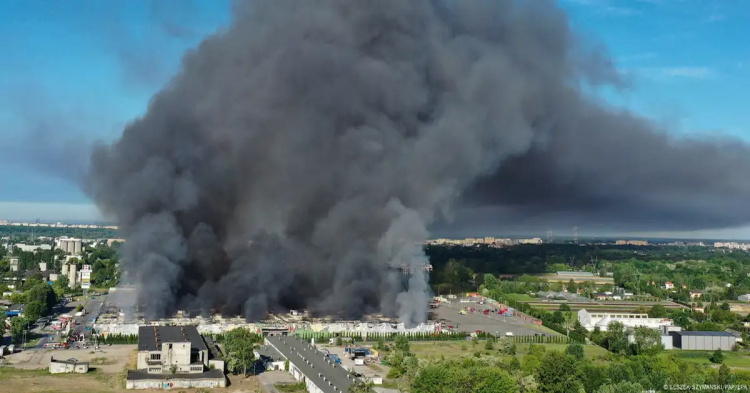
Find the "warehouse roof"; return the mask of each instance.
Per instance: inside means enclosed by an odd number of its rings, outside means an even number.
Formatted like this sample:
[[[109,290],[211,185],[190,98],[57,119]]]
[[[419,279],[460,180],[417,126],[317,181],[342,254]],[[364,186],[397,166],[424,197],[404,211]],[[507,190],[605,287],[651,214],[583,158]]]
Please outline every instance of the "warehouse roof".
[[[286,359],[275,349],[269,345],[264,345],[256,348],[255,350],[261,359],[262,360],[267,359],[271,361],[280,361]]]
[[[333,362],[323,353],[317,350],[313,345],[293,336],[286,336],[282,337],[274,336],[269,336],[265,340],[270,344],[304,374],[308,380],[312,381],[315,385],[325,393],[335,393],[346,392],[354,379],[347,371]]]
[[[676,331],[678,332],[673,332],[682,336],[718,336],[735,337],[731,334],[723,331]]]
[[[190,342],[192,348],[199,350],[207,350],[207,347],[195,326],[139,326],[138,351],[155,351],[161,349],[161,343],[170,342]]]

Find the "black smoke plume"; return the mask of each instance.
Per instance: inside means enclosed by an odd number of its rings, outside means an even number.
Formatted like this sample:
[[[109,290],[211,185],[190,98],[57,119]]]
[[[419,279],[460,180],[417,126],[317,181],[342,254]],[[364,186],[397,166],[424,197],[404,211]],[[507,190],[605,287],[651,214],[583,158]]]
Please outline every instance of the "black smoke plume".
[[[121,140],[94,151],[88,189],[104,213],[114,215],[127,237],[126,280],[140,285],[140,303],[151,318],[181,309],[244,315],[249,319],[261,318],[266,311],[305,307],[315,313],[355,318],[374,311],[395,316],[410,324],[425,321],[429,288],[422,267],[426,262],[421,245],[431,224],[450,215],[449,207],[473,186],[466,200],[475,205],[519,203],[532,208],[554,205],[556,194],[537,195],[575,182],[579,173],[600,175],[587,181],[600,181],[609,166],[622,165],[654,177],[668,172],[651,172],[645,152],[617,153],[618,163],[609,160],[609,153],[578,155],[587,149],[559,141],[584,135],[595,139],[581,144],[611,144],[606,152],[641,148],[643,143],[656,143],[653,154],[666,153],[673,172],[694,156],[669,144],[643,121],[601,109],[581,94],[581,84],[622,83],[604,54],[587,51],[570,30],[565,14],[550,1],[425,1],[272,0],[236,3],[232,24],[225,32],[209,37],[185,57],[181,72],[152,101],[147,113],[124,130]],[[596,157],[605,159],[597,169],[587,169]],[[709,145],[696,143],[690,149],[712,151]],[[406,277],[398,270],[403,264],[413,272]],[[549,186],[544,179],[568,176]],[[730,164],[725,156],[718,154],[709,157]]]

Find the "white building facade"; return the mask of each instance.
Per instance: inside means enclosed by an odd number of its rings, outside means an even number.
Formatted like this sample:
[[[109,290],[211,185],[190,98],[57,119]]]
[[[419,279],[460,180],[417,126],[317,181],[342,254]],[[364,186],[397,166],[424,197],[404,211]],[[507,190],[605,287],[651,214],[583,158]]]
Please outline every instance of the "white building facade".
[[[578,310],[578,320],[582,326],[589,331],[593,331],[597,327],[602,331],[607,331],[609,325],[613,322],[620,322],[626,327],[646,327],[654,329],[658,329],[664,326],[672,326],[673,322],[669,319],[665,318],[651,318],[646,314],[618,313],[590,313],[584,309]]]

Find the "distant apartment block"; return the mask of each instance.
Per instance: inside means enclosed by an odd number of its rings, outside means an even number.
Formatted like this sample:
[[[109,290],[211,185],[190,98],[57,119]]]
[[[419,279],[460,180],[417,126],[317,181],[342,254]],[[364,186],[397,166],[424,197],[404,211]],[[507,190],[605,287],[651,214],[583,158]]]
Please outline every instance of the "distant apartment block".
[[[617,245],[624,245],[643,246],[648,246],[649,242],[646,240],[618,240],[614,243]]]
[[[736,249],[746,251],[750,250],[750,244],[746,243],[728,242],[715,242],[714,245],[715,248],[721,248]]]
[[[440,245],[461,245],[465,246],[482,245],[487,245],[497,247],[503,247],[521,244],[542,244],[543,242],[541,238],[533,238],[515,239],[505,238],[484,237],[480,238],[451,239],[441,238],[428,241],[427,244]]]

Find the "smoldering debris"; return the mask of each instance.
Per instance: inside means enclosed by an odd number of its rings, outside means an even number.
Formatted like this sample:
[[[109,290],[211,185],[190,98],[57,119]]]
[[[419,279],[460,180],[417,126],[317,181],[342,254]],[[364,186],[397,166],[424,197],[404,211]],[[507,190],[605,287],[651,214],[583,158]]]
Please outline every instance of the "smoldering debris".
[[[536,152],[563,127],[587,126],[591,132],[628,133],[628,127],[604,131],[608,118],[620,115],[601,112],[601,123],[582,121],[598,106],[583,96],[579,87],[582,83],[621,83],[605,54],[585,51],[570,29],[565,15],[552,1],[496,1],[490,2],[420,1],[272,0],[236,3],[232,24],[224,32],[207,38],[184,58],[182,71],[153,99],[146,114],[128,126],[120,139],[93,152],[88,190],[105,214],[115,216],[128,239],[124,281],[139,285],[140,304],[151,318],[182,309],[244,315],[251,320],[261,318],[267,311],[306,308],[314,314],[340,315],[350,319],[378,311],[412,325],[425,320],[430,295],[422,246],[432,222],[450,215],[450,208],[466,189],[507,162]],[[512,192],[516,184],[501,181],[490,188],[497,196]],[[638,131],[648,137],[655,131],[647,128]]]

